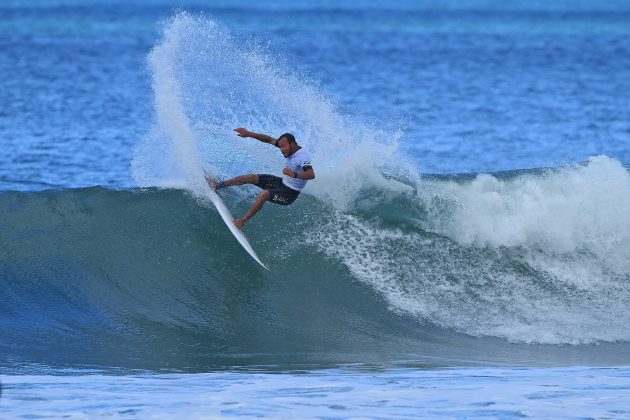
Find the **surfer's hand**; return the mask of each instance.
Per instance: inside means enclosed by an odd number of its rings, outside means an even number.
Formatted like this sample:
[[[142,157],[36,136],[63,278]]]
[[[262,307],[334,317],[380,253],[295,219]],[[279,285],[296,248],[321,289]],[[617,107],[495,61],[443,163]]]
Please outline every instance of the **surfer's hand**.
[[[250,137],[250,133],[251,134],[247,129],[243,128],[237,128],[233,130],[236,132],[237,132],[238,136],[243,137]]]
[[[285,167],[282,172],[283,172],[283,174],[290,177],[294,177],[294,171],[287,167]]]

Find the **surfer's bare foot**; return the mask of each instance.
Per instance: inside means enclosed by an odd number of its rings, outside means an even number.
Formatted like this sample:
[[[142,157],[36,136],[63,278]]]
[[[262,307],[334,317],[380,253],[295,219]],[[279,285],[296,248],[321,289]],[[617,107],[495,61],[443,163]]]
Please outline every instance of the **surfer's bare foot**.
[[[217,182],[213,179],[206,175],[205,178],[208,184],[212,189],[216,191],[219,187],[219,183]]]
[[[238,218],[240,219],[234,219],[234,225],[239,229],[240,229],[244,226],[247,221],[247,220],[243,218]]]

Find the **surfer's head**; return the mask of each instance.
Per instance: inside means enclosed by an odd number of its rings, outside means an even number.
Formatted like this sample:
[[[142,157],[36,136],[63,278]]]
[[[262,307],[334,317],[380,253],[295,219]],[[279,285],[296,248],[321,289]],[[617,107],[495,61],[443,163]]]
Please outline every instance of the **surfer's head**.
[[[293,135],[289,133],[284,133],[279,137],[277,145],[281,150],[282,154],[286,157],[290,156],[292,154],[297,151],[299,147]]]

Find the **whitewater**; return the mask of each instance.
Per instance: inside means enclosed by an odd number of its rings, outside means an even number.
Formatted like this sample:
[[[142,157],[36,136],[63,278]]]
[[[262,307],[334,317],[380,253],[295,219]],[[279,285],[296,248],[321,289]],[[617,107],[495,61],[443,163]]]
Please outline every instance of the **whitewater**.
[[[473,170],[431,170],[440,161],[427,150],[450,150],[490,138],[488,99],[476,94],[476,114],[465,124],[434,117],[445,107],[437,104],[414,118],[434,135],[429,143],[410,143],[417,129],[404,126],[379,104],[369,105],[351,97],[352,80],[362,80],[343,57],[310,67],[333,72],[326,83],[280,50],[292,44],[305,58],[315,36],[326,46],[339,38],[368,37],[382,55],[395,57],[408,37],[426,49],[436,41],[443,60],[452,60],[454,78],[443,82],[452,88],[463,80],[457,66],[463,45],[475,44],[482,61],[493,62],[488,47],[511,38],[500,26],[485,42],[439,38],[406,26],[393,30],[389,14],[426,19],[423,9],[400,5],[387,12],[365,8],[362,13],[388,21],[379,26],[318,27],[317,36],[287,31],[290,20],[272,23],[275,43],[234,30],[246,5],[215,11],[224,18],[197,11],[163,12],[154,37],[143,39],[142,72],[147,110],[124,110],[125,88],[114,86],[100,94],[104,115],[93,135],[71,131],[63,141],[35,133],[28,139],[47,139],[48,146],[34,145],[50,172],[33,176],[36,158],[17,155],[5,162],[13,171],[0,174],[0,375],[0,408],[9,416],[39,415],[190,416],[222,415],[319,417],[546,416],[626,416],[630,406],[627,399],[630,352],[630,173],[624,149],[599,149],[578,137],[551,161],[528,154],[538,139],[505,152],[500,142],[468,152],[477,165]],[[284,160],[274,147],[234,135],[235,126],[275,136],[291,131],[311,154],[317,176],[291,207],[268,205],[245,227],[245,234],[270,271],[263,270],[240,248],[207,198],[203,167],[220,179],[246,173],[280,174]],[[100,42],[90,52],[104,59],[96,73],[78,82],[86,93],[94,80],[106,80],[106,62],[132,46],[115,31],[134,35],[137,23],[124,27],[70,25],[52,37],[63,46],[85,29],[97,31]],[[235,216],[243,214],[257,195],[254,187],[223,190],[222,198]],[[364,81],[367,96],[388,78],[402,84],[405,78],[392,68],[380,81]],[[458,14],[479,37],[488,35],[475,22],[475,12]],[[539,43],[539,32],[524,40],[515,34],[515,51]],[[123,137],[112,121],[126,121],[136,135]],[[28,124],[18,121],[4,133],[17,138]],[[323,8],[343,21],[355,22],[344,10]],[[415,112],[411,103],[431,100],[419,95],[406,104],[402,93],[402,109]],[[439,141],[447,132],[465,133],[451,144]],[[608,83],[615,81],[619,64],[610,60]],[[559,94],[553,75],[539,83]],[[509,91],[486,72],[485,84]],[[432,62],[419,59],[412,68],[420,73]],[[539,110],[506,119],[538,118]],[[432,80],[448,77],[439,63]],[[111,174],[107,182],[92,182],[97,173]],[[623,35],[611,30],[594,43]],[[82,110],[76,109],[69,121],[82,121]],[[571,36],[555,41],[570,50]],[[302,13],[286,5],[275,5],[287,13]],[[612,122],[607,130],[614,140],[619,134]],[[582,159],[559,159],[582,150]],[[602,100],[603,81],[598,80],[597,99]],[[464,158],[450,168],[467,169]],[[109,16],[109,8],[90,12]],[[457,53],[449,57],[444,42]]]

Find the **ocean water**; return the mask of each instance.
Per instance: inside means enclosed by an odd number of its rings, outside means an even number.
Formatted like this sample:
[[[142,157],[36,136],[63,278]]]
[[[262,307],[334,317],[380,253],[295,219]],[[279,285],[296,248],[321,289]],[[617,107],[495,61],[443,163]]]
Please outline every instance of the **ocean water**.
[[[630,110],[630,3],[623,1],[516,1],[504,4],[488,1],[303,2],[41,1],[8,1],[0,3],[0,137],[3,147],[0,164],[0,417],[62,416],[179,417],[263,416],[278,417],[628,417],[630,409]],[[244,173],[280,173],[284,160],[272,147],[235,136],[231,129],[242,126],[276,136],[289,130],[311,153],[317,177],[291,207],[267,205],[245,228],[246,235],[270,271],[263,270],[241,250],[206,197],[201,167],[222,178]],[[236,216],[245,212],[256,194],[254,187],[222,191],[222,197]]]

